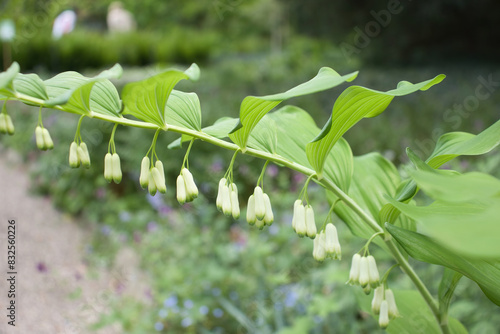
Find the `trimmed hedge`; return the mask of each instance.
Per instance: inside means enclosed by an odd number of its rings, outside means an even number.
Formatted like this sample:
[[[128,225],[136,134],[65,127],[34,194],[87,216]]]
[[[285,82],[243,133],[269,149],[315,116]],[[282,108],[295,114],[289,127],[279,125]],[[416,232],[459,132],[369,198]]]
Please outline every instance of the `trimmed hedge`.
[[[54,41],[49,35],[41,34],[27,42],[12,45],[12,59],[20,64],[23,71],[29,71],[43,69],[53,72],[71,70],[79,71],[88,68],[98,68],[110,66],[116,63],[128,66],[141,66],[157,63],[163,64],[168,63],[175,63],[186,64],[194,62],[203,63],[219,48],[219,37],[212,32],[197,31],[187,29],[176,28],[162,33],[141,31],[115,35],[104,33],[83,30],[75,31],[68,35],[63,36],[60,40]]]

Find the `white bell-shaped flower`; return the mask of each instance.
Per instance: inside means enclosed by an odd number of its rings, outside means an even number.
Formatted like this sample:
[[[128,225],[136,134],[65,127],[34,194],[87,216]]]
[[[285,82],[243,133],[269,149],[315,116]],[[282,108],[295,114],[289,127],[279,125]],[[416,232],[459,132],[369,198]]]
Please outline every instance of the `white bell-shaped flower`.
[[[309,238],[315,238],[317,232],[317,228],[315,222],[315,220],[314,211],[312,207],[313,206],[307,205],[305,209],[305,217],[306,229],[306,233]]]
[[[266,210],[262,188],[260,186],[256,186],[254,190],[255,206],[255,214],[257,219],[259,220],[263,220],[265,216]]]
[[[325,247],[326,239],[325,234],[323,232],[316,234],[316,235],[314,239],[313,254],[314,259],[321,262],[325,260],[327,254],[326,253]]]
[[[223,188],[226,184],[227,183],[227,179],[225,178],[221,178],[219,182],[217,195],[216,202],[217,209],[222,212],[223,209],[222,204],[222,192]]]
[[[115,152],[112,156],[112,175],[113,181],[117,184],[119,184],[121,182],[122,178],[121,163],[119,155],[116,153]]]
[[[385,300],[387,301],[388,307],[388,312],[390,319],[393,319],[400,316],[396,303],[393,291],[390,289],[386,289],[385,292]]]
[[[77,143],[73,141],[70,146],[69,155],[69,163],[70,167],[74,168],[78,168],[80,165],[80,161],[78,157],[78,147]],[[40,135],[40,140],[43,146],[42,128],[38,127],[37,126],[36,133],[37,141],[37,145],[40,149],[39,142],[38,136],[39,137]]]
[[[231,203],[232,217],[235,219],[239,219],[240,215],[240,210],[238,196],[238,192],[237,187],[235,183],[231,183],[229,187],[230,193],[230,199]]]
[[[107,182],[112,182],[113,178],[113,172],[112,155],[111,153],[107,153],[105,156],[104,165],[104,176]]]
[[[370,280],[369,272],[368,261],[367,257],[362,256],[360,260],[359,273],[359,283],[363,288],[367,286],[369,284]]]
[[[369,277],[369,282],[370,286],[374,288],[378,286],[380,283],[380,279],[378,270],[375,259],[373,256],[369,255],[367,258]]]
[[[256,224],[257,218],[256,219],[255,208],[255,199],[254,195],[251,195],[248,200],[247,207],[247,211],[246,216],[247,222],[251,225],[252,225]]]
[[[381,303],[380,307],[379,318],[379,326],[383,329],[385,329],[389,324],[388,304],[386,300],[383,300]]]
[[[181,174],[179,175],[178,176],[176,182],[176,197],[179,203],[182,205],[185,203],[186,203],[187,198],[186,187],[183,175]]]
[[[371,305],[371,308],[374,313],[375,314],[379,314],[381,304],[384,299],[384,288],[383,286],[379,286],[374,290],[374,294]]]
[[[360,269],[361,263],[361,258],[360,254],[357,253],[353,255],[350,271],[349,277],[348,284],[353,285],[359,284]]]
[[[140,179],[139,177],[140,184],[143,189],[148,188],[149,179],[150,171],[150,161],[149,157],[145,156],[142,160],[141,162]]]
[[[270,226],[274,221],[274,216],[269,196],[265,193],[263,194],[265,210],[265,215],[263,220],[265,224],[266,225]]]

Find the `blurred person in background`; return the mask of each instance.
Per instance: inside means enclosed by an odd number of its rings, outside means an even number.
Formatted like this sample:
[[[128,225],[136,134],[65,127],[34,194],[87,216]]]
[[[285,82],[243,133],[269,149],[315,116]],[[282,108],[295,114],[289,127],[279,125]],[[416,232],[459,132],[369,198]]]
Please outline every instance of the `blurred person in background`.
[[[113,33],[118,32],[127,32],[135,30],[136,26],[135,20],[133,16],[130,12],[123,8],[123,4],[120,2],[112,2],[108,8],[107,21],[108,30]]]

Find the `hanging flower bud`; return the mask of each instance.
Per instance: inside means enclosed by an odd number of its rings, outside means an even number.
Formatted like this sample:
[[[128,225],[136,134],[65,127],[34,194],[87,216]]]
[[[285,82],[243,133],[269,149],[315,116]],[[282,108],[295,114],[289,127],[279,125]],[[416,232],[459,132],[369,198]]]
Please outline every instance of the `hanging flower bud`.
[[[151,196],[153,196],[155,195],[157,191],[157,187],[155,183],[155,179],[154,179],[152,171],[149,171],[148,174],[148,190]],[[153,169],[155,169],[154,167]]]
[[[230,193],[228,185],[224,185],[222,189],[222,195],[221,193],[222,199],[222,210],[223,214],[227,216],[231,216],[232,215],[232,211],[231,202]]]
[[[144,189],[148,187],[150,170],[150,162],[149,157],[145,156],[142,160],[141,164],[140,179],[139,179],[141,187],[144,188]]]
[[[325,239],[326,237],[325,245],[325,249],[328,256],[330,256],[335,259],[341,259],[341,249],[340,244],[338,239],[338,235],[336,227],[331,223],[330,223],[326,225],[325,232]]]
[[[80,166],[80,162],[78,156],[77,149],[78,151],[78,146],[76,142],[72,142],[70,146],[69,155],[69,164],[71,168],[77,168]],[[39,132],[40,134],[41,140],[43,144],[43,138],[41,137],[42,129],[39,127],[37,127],[36,133]],[[38,133],[37,135],[37,147],[38,145]],[[40,131],[37,130],[40,129]]]
[[[255,211],[255,199],[254,195],[251,195],[249,198],[247,206],[247,212],[246,217],[247,221],[250,225],[254,225],[256,222],[257,221]]]
[[[81,142],[77,149],[77,154],[78,158],[84,168],[89,168],[91,164],[90,159],[89,153],[86,144],[83,142]]]
[[[46,149],[50,150],[54,148],[54,145],[49,132],[46,128],[43,128],[42,131],[42,136],[45,147],[45,149]]]
[[[187,198],[188,196],[189,201],[191,201],[196,198],[198,197],[199,192],[197,187],[194,181],[193,177],[191,173],[187,168],[182,168],[181,173],[183,176],[186,188]]]
[[[112,175],[113,181],[117,184],[121,183],[122,177],[121,164],[119,156],[116,152],[112,156]]]
[[[265,224],[263,220],[259,220],[257,219],[256,223],[255,221],[255,226],[259,228],[259,230],[262,230],[264,228]]]
[[[255,204],[255,214],[257,219],[259,220],[263,220],[265,216],[265,212],[266,210],[264,200],[263,192],[261,187],[260,186],[256,186],[254,190]]]
[[[375,288],[375,287],[379,286],[380,282],[379,283],[380,278],[375,259],[373,256],[369,255],[367,258],[369,277],[369,282],[371,286],[371,287]]]
[[[400,316],[396,303],[393,291],[390,289],[386,289],[385,292],[385,300],[387,301],[388,307],[388,312],[390,319],[393,319]]]
[[[15,127],[14,126],[11,118],[10,115],[6,114],[5,117],[6,128],[6,132],[10,135],[14,135],[15,131]]]
[[[305,209],[304,205],[301,204],[297,206],[296,211],[295,217],[296,227],[296,233],[300,236],[298,237],[302,237],[306,234],[307,230],[306,221]]]
[[[224,186],[225,186],[227,181],[226,178],[221,178],[220,182],[219,180],[218,191],[216,201],[216,205],[218,210],[222,212],[222,190]]]
[[[349,279],[347,283],[351,285],[355,285],[359,283],[360,270],[361,258],[360,254],[357,253],[353,255],[351,267],[350,270]]]
[[[325,234],[323,233],[317,233],[314,239],[313,255],[314,259],[321,262],[325,260],[326,256],[325,245]]]
[[[388,309],[388,304],[386,300],[383,300],[381,303],[380,307],[379,320],[379,326],[383,329],[384,329],[388,326],[389,322]]]
[[[338,241],[338,238],[337,231],[334,225],[330,223],[328,223],[325,228],[326,240],[325,246],[326,252],[331,254],[335,253],[335,243],[339,242]]]
[[[367,257],[362,256],[360,262],[359,282],[359,283],[363,288],[369,284],[370,280],[369,272],[368,261]]]
[[[157,160],[155,164],[155,166],[158,170],[160,177],[160,182],[161,184],[165,184],[166,183],[165,180],[164,168],[163,163],[159,160]],[[159,191],[159,186],[158,189]]]
[[[186,202],[187,198],[186,190],[186,186],[184,178],[182,174],[181,174],[177,177],[176,184],[176,195],[178,202],[182,205]]]
[[[111,153],[107,153],[105,156],[104,165],[104,176],[106,180],[106,181],[110,183],[113,179],[113,170],[112,157]]]
[[[292,227],[296,233],[296,228],[297,222],[296,224],[297,208],[300,206],[302,206],[302,201],[299,199],[294,202],[293,214],[292,219]]]
[[[384,299],[384,288],[383,286],[379,286],[374,290],[374,294],[371,305],[371,310],[372,308],[373,313],[378,315],[380,311],[380,307],[382,302]]]
[[[274,217],[271,204],[270,199],[268,195],[264,193],[263,195],[264,201],[265,211],[265,215],[263,220],[265,224],[266,225],[270,226],[274,221]]]
[[[161,192],[162,193],[166,193],[167,191],[167,187],[166,187],[164,175],[161,175],[161,174],[157,167],[153,167],[151,170],[151,173],[153,177],[157,190]]]
[[[235,183],[231,183],[230,187],[230,196],[232,212],[232,215],[234,219],[239,219],[240,215],[240,211],[239,204],[237,187]]]
[[[43,138],[43,129],[39,126],[37,126],[35,130],[35,134],[36,144],[39,150],[46,150],[45,145]],[[71,161],[70,164],[71,166]],[[75,144],[76,146],[76,143]]]
[[[313,206],[308,205],[305,209],[305,220],[307,236],[310,238],[314,238],[315,237],[317,232],[317,228],[315,222],[314,211],[312,207]]]
[[[4,113],[0,113],[0,133],[6,134],[8,132],[7,130],[7,126],[6,115]]]

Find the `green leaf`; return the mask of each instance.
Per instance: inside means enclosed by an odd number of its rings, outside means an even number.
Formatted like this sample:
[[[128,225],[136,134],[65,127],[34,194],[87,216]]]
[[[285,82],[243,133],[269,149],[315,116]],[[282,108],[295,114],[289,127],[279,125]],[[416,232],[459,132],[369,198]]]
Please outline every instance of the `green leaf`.
[[[354,158],[354,172],[348,194],[368,215],[373,217],[382,227],[384,222],[379,220],[379,212],[383,206],[388,202],[385,196],[394,194],[397,186],[400,182],[400,177],[398,172],[393,164],[378,153],[372,153]],[[344,221],[354,235],[367,239],[373,235],[373,230],[367,226],[365,222],[348,207],[343,202],[339,202],[334,209],[335,213]],[[411,227],[413,226],[409,220],[405,218],[397,221],[405,227]],[[330,202],[336,199],[333,194],[329,194]],[[383,245],[376,239],[377,244]]]
[[[275,121],[269,117],[269,113],[268,115],[264,116],[260,122],[256,126],[250,135],[248,139],[248,146],[257,149],[273,154],[277,152],[278,139],[277,136],[277,126]]]
[[[477,172],[473,172],[465,174],[449,173],[438,173],[434,170],[430,171],[414,171],[409,173],[419,186],[427,194],[434,199],[454,203],[471,202],[488,199],[494,197],[500,198],[500,180],[490,175]]]
[[[386,331],[391,334],[434,334],[438,334],[442,333],[436,319],[423,298],[416,290],[403,290],[391,289],[393,290],[398,310],[401,316],[390,321]],[[367,296],[359,292],[356,296],[362,309],[373,316],[374,320],[378,321],[379,316],[372,313],[371,308],[371,302],[372,296]],[[465,334],[468,332],[459,321],[453,318],[449,318],[449,325],[451,333],[456,334]]]
[[[15,97],[15,91],[13,82],[15,78],[18,74],[20,70],[20,66],[17,62],[13,62],[11,66],[4,72],[0,73],[0,99],[4,99],[8,97]]]
[[[426,162],[433,168],[437,168],[447,162],[460,155],[481,155],[489,152],[500,144],[500,120],[477,135],[461,132],[455,132],[443,134],[437,141],[435,149]]]
[[[199,77],[199,68],[195,63],[184,72],[177,70],[169,70],[141,81],[127,84],[124,88],[122,94],[122,99],[125,105],[124,114],[130,114],[141,120],[158,125],[159,127],[163,127],[166,123],[165,116],[165,111],[168,99],[175,85],[181,80],[186,79],[197,80]]]
[[[221,139],[228,137],[229,132],[235,127],[239,120],[236,118],[227,117],[223,117],[219,119],[212,125],[202,129],[202,132],[206,133],[214,137]]]
[[[317,133],[319,129],[310,115],[302,109],[292,106],[285,106],[277,111],[267,115],[274,121],[277,126],[277,134],[278,138],[277,153],[287,159],[307,167],[311,168],[307,158],[305,149],[307,144]],[[337,185],[344,191],[347,192],[349,188],[353,171],[353,161],[352,152],[347,142],[342,138],[335,147],[327,158],[327,168],[325,168],[325,176]]]
[[[184,127],[192,130],[201,131],[201,108],[198,96],[194,93],[187,93],[175,90],[172,90],[167,102],[165,109],[164,119],[167,124]]]
[[[119,95],[115,86],[108,80],[104,80],[96,82],[92,89],[90,97],[90,109],[94,112],[102,114],[120,117],[120,113],[122,108],[122,104]]]
[[[62,106],[65,111],[80,114],[89,114],[91,110],[91,93],[95,84],[100,81],[103,81],[110,78],[116,78],[120,76],[123,70],[118,63],[110,69],[104,71],[95,77],[91,78],[87,78],[76,72],[63,72],[44,82],[49,99],[43,104],[50,107],[57,105]],[[104,84],[98,87],[96,98],[93,105],[98,107],[98,111],[113,115],[118,115],[113,112],[113,109],[107,109],[110,103],[101,101],[107,98],[102,96],[104,89],[109,96],[113,96],[113,93],[107,92],[109,85]]]
[[[374,117],[383,112],[388,106],[395,96],[401,96],[409,94],[419,90],[427,90],[432,86],[442,81],[446,76],[440,75],[432,79],[417,84],[413,84],[406,82],[400,82],[397,89],[385,92],[381,92],[358,86],[352,86],[347,88],[338,98],[333,106],[332,115],[317,137],[310,142],[307,146],[307,156],[311,164],[321,178],[324,166],[326,157],[339,138],[360,120],[366,117]]]
[[[445,268],[439,287],[438,291],[439,309],[441,314],[444,315],[448,314],[449,304],[450,306],[451,299],[458,284],[463,275],[462,274],[448,268]]]
[[[458,252],[472,256],[490,257],[495,256],[500,256],[500,245],[495,235],[500,232],[500,226],[497,222],[500,215],[500,180],[484,173],[452,174],[447,171],[421,171],[409,172],[422,190],[436,201],[428,206],[416,206],[403,204],[391,199],[391,203],[399,210],[420,223],[421,232],[434,238]]]
[[[235,127],[238,122],[238,119],[229,117],[222,117],[216,121],[213,125],[203,128],[201,131],[216,138],[221,139],[227,137],[229,132]],[[180,148],[184,142],[189,141],[193,138],[187,135],[183,135],[168,145],[168,149],[173,149]]]
[[[37,74],[23,74],[19,73],[14,80],[14,88],[16,92],[36,98],[42,100],[48,100],[48,95],[44,83]]]
[[[391,199],[391,203],[404,214],[419,222],[419,231],[426,235],[430,236],[456,252],[469,256],[486,257],[500,257],[500,244],[497,237],[500,233],[500,224],[498,224],[498,218],[500,215],[500,199],[490,202],[489,205],[474,203],[449,203],[441,201],[436,201],[428,206],[417,206],[400,203]]]
[[[407,252],[412,257],[420,261],[444,266],[456,271],[476,282],[481,289],[492,302],[500,306],[500,289],[498,289],[498,282],[500,282],[500,261],[498,259],[484,259],[464,256],[453,251],[429,237],[416,232],[409,231],[399,227],[390,224],[386,224],[386,228],[389,232]]]
[[[283,93],[258,97],[254,96],[249,96],[244,99],[240,107],[240,121],[229,136],[231,140],[243,149],[245,149],[247,144],[248,138],[250,134],[260,120],[271,110],[283,101],[291,98],[314,93],[332,88],[346,81],[351,81],[355,79],[358,72],[354,72],[343,76],[341,76],[331,68],[323,67],[314,78]]]

